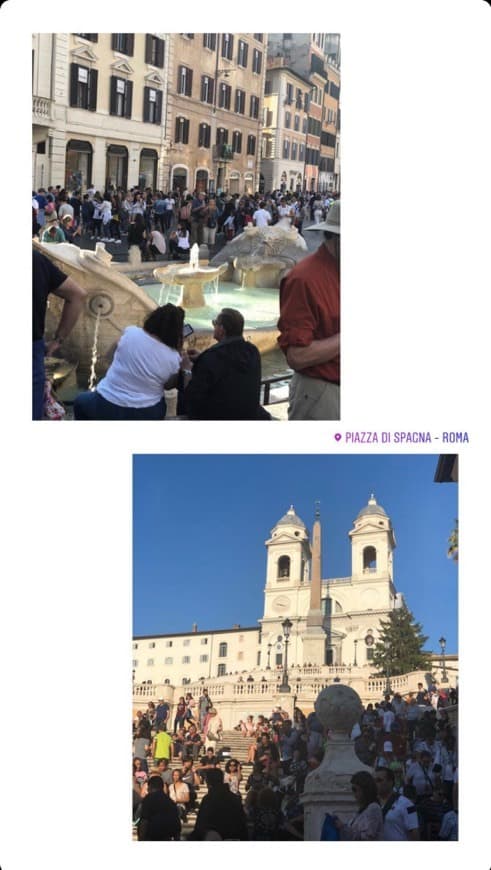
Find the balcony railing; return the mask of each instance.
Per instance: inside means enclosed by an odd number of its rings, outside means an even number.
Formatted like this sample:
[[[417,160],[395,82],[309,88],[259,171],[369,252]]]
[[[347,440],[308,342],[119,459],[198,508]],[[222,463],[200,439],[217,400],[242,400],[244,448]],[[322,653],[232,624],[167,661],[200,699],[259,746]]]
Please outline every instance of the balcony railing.
[[[52,119],[52,102],[50,99],[38,96],[33,96],[32,101],[32,110],[33,120],[41,122],[50,123]]]

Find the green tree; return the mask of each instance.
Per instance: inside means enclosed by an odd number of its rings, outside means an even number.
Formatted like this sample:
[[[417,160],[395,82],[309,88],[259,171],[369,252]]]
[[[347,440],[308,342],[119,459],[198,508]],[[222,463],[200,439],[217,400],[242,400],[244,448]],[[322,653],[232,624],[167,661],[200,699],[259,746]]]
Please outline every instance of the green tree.
[[[449,544],[447,552],[448,557],[453,559],[454,561],[458,561],[458,541],[459,537],[458,526],[458,519],[455,522],[455,527],[450,536],[448,540],[448,544]]]
[[[379,674],[395,676],[416,670],[431,670],[431,655],[424,651],[423,646],[429,638],[422,633],[422,626],[414,620],[413,615],[404,603],[402,607],[392,610],[387,620],[380,620],[380,640],[374,645],[373,664]]]

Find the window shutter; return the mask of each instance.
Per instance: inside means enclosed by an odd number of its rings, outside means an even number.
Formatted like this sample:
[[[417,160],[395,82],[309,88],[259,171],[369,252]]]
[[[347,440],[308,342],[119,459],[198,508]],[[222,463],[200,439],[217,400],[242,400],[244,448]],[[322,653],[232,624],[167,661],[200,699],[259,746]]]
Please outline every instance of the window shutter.
[[[125,118],[131,118],[132,112],[132,104],[133,82],[127,80],[125,88]]]
[[[164,64],[165,48],[165,44],[164,40],[159,39],[158,41],[157,60],[157,64],[156,64],[159,68],[163,68]]]
[[[96,111],[97,105],[97,93],[98,71],[97,69],[93,69],[89,71],[89,78],[88,101],[88,109],[91,111]]]
[[[111,46],[112,50],[117,50],[117,34],[113,33],[111,36]]]
[[[147,86],[145,86],[144,89],[143,113],[143,122],[149,122],[149,96],[150,88]]]
[[[187,73],[186,90],[186,95],[188,96],[192,96],[192,89],[193,71],[189,68]]]
[[[188,144],[189,138],[189,121],[190,120],[186,119],[184,125],[184,129],[183,134],[184,132],[183,138],[184,144]]]
[[[78,74],[78,64],[72,62],[70,72],[70,106],[77,106],[77,96]]]
[[[110,85],[110,111],[111,116],[116,114],[116,106],[117,84],[117,76],[111,76]]]
[[[248,45],[249,44],[245,43],[244,50],[244,67],[247,67],[248,57]]]
[[[155,119],[155,123],[160,124],[162,119],[162,104],[163,96],[162,91],[158,90],[156,94],[156,102]]]
[[[151,63],[152,53],[152,37],[150,34],[146,34],[145,51],[145,63]]]
[[[181,118],[177,117],[175,123],[175,134],[174,138],[176,143],[180,141],[179,137],[180,123],[180,119]]]
[[[134,54],[134,34],[127,34],[127,52],[129,56],[133,56]]]

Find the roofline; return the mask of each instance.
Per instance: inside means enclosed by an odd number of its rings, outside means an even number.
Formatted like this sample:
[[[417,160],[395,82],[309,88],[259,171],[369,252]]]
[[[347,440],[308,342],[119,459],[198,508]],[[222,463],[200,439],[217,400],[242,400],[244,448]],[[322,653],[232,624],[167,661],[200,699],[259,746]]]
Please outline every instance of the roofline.
[[[206,635],[229,633],[240,633],[252,631],[259,632],[259,627],[240,627],[234,628],[217,629],[206,631],[172,633],[162,634],[140,635],[133,635],[133,641],[139,640],[156,639],[160,638],[162,639],[174,637],[182,637]]]

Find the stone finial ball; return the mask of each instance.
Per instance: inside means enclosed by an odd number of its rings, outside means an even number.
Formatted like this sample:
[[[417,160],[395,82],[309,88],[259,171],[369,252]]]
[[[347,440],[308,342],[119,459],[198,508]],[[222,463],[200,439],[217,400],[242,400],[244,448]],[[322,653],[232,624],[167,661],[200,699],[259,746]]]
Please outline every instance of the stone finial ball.
[[[340,684],[336,684],[323,689],[319,694],[315,702],[315,711],[323,726],[334,731],[341,731],[350,733],[353,726],[359,719],[362,712],[362,705],[359,695],[350,687]]]

